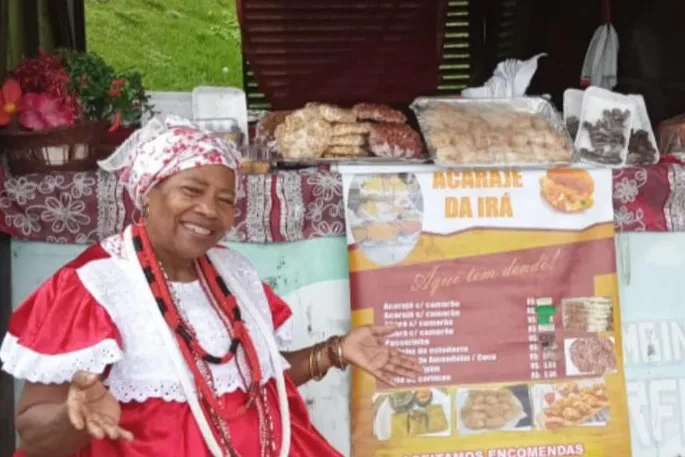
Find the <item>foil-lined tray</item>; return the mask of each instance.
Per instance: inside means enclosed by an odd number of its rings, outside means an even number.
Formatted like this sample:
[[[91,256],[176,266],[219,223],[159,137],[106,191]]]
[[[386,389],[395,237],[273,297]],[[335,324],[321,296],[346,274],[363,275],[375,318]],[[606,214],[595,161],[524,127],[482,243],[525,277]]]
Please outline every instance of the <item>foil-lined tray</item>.
[[[525,97],[506,99],[470,99],[456,97],[419,97],[411,105],[430,155],[437,165],[447,167],[542,167],[567,166],[578,161],[571,139],[561,115],[549,101],[541,97]]]

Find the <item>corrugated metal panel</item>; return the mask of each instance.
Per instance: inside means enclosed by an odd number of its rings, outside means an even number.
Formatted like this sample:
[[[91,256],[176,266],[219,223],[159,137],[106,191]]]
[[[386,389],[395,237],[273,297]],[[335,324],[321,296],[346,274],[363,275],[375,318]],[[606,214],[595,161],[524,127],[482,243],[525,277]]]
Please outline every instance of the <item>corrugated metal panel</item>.
[[[245,64],[245,85],[250,109],[266,108],[285,109],[297,107],[307,100],[327,101],[344,105],[366,100],[405,105],[418,95],[435,92],[438,86],[455,81],[455,71],[464,67],[464,53],[457,47],[450,47],[453,51],[443,59],[443,38],[448,47],[464,39],[467,28],[457,15],[453,23],[446,20],[455,13],[460,13],[465,1],[385,0],[368,1],[350,0],[243,0],[238,7],[242,27]],[[440,75],[444,65],[446,76]]]

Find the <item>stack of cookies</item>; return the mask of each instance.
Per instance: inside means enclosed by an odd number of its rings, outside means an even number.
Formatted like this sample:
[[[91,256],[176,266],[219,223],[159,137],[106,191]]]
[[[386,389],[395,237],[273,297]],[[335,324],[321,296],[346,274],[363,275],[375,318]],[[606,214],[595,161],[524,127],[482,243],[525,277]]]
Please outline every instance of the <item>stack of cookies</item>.
[[[406,116],[401,112],[385,105],[361,103],[349,110],[331,104],[309,103],[301,109],[293,111],[284,116],[282,112],[265,116],[257,127],[257,142],[271,143],[280,158],[300,160],[359,158],[373,156],[395,158],[410,158],[423,156],[423,144],[418,133],[407,124]]]

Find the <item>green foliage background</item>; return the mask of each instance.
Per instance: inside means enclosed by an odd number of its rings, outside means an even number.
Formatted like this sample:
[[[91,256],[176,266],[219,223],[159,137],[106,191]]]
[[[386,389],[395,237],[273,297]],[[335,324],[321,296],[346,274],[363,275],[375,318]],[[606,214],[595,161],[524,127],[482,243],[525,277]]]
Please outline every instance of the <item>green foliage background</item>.
[[[86,0],[86,29],[88,50],[99,54],[117,70],[136,69],[143,73],[145,89],[159,91],[188,91],[199,85],[242,86],[242,61],[240,47],[240,34],[234,0]]]

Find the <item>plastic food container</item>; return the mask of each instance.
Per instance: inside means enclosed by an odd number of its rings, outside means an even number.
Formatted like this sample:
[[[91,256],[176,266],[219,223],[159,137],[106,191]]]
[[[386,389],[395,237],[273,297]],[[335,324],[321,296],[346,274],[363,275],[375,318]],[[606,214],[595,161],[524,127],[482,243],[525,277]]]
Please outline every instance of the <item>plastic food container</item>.
[[[468,99],[457,97],[419,97],[410,105],[416,116],[430,154],[436,165],[448,167],[460,166],[475,167],[524,166],[531,167],[566,166],[576,161],[573,144],[560,114],[548,100],[540,97],[527,97],[507,99]]]

